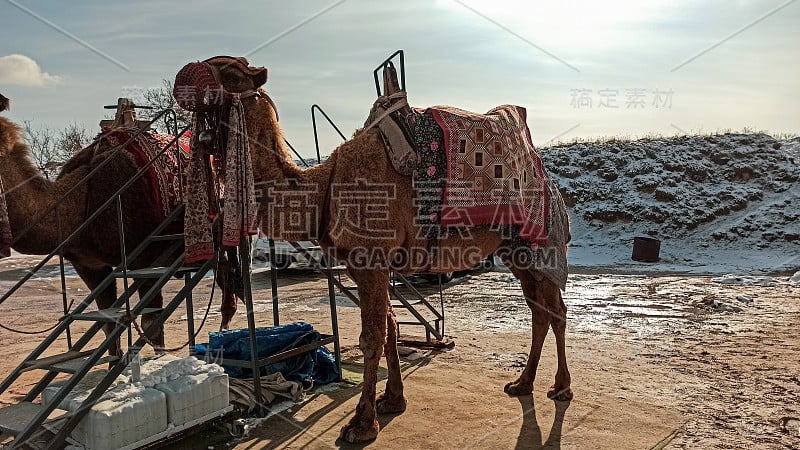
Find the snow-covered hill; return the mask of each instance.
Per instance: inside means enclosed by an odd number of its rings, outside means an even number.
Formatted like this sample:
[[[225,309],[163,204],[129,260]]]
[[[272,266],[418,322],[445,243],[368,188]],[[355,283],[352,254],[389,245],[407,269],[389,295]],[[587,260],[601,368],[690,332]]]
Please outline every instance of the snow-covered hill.
[[[800,267],[800,138],[777,140],[765,134],[724,134],[718,135],[571,143],[540,149],[547,170],[559,186],[571,211],[574,238],[570,253],[572,264],[578,266],[617,266],[622,270],[671,270],[698,272],[722,272],[748,270],[771,271],[792,271]],[[648,235],[662,240],[661,262],[654,264],[638,263],[630,260],[633,236]]]

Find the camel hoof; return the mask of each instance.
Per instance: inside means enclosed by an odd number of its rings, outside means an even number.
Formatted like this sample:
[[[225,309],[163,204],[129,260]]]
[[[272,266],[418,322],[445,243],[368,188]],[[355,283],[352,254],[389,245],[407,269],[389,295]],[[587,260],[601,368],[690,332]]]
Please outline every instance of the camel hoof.
[[[531,394],[533,392],[533,388],[532,384],[523,384],[518,381],[510,382],[504,386],[504,392],[510,396],[518,396]]]
[[[378,421],[374,420],[371,427],[358,422],[354,417],[349,424],[343,427],[340,434],[340,438],[349,443],[361,443],[371,441],[377,438],[379,427]]]
[[[559,401],[571,401],[573,398],[573,394],[570,387],[561,388],[561,387],[552,386],[547,393],[547,397],[552,400]]]
[[[407,400],[402,395],[398,398],[389,398],[384,394],[380,395],[376,402],[376,407],[377,413],[382,414],[401,413],[405,411],[407,404]]]

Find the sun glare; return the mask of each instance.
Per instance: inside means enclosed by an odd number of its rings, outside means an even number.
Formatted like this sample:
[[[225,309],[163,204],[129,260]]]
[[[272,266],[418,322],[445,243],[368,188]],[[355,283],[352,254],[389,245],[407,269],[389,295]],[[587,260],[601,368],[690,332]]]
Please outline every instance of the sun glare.
[[[637,32],[675,6],[675,2],[657,1],[633,1],[613,0],[602,2],[586,0],[554,2],[534,2],[523,0],[475,0],[461,1],[443,0],[438,4],[445,8],[483,16],[487,19],[503,25],[526,39],[534,40],[542,45],[556,45],[561,50],[580,49],[584,50],[611,47],[616,48],[634,46],[642,44],[636,39],[632,39],[631,25],[635,23]]]

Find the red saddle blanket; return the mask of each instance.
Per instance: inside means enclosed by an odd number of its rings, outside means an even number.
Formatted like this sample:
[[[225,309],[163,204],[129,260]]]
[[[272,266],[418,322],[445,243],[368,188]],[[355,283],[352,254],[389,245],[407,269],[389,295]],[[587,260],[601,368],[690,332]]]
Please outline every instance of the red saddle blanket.
[[[534,148],[526,121],[526,110],[520,106],[502,105],[482,115],[447,106],[436,106],[427,109],[442,129],[447,157],[447,173],[441,217],[441,225],[445,227],[460,227],[482,225],[518,225],[520,237],[537,245],[545,245],[548,240],[549,190],[541,159]]]
[[[180,185],[180,171],[185,169],[189,161],[190,138],[188,133],[179,138],[180,155],[176,156],[173,150],[169,149],[158,158],[158,153],[173,140],[174,136],[143,132],[133,138],[135,131],[126,129],[113,129],[105,128],[99,138],[107,139],[110,144],[115,146],[123,144],[133,139],[125,148],[125,154],[133,162],[136,167],[143,167],[154,158],[156,160],[148,169],[146,174],[150,182],[152,193],[154,211],[163,219],[173,210],[183,202]]]

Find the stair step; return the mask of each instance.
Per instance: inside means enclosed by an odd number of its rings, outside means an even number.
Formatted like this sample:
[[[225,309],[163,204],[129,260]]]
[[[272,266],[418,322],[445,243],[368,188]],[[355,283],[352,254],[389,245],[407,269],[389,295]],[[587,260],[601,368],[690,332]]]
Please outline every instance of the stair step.
[[[54,364],[45,367],[43,369],[73,374],[79,371],[91,355],[78,358]],[[121,357],[108,355],[103,357],[102,357],[95,362],[94,366],[99,366],[107,363],[111,363],[119,361]]]
[[[0,408],[0,431],[13,436],[20,434],[33,419],[38,414],[44,409],[44,405],[28,402],[22,402],[20,403],[11,405]],[[65,411],[56,409],[50,416],[52,418],[65,414]]]
[[[394,300],[392,303],[392,307],[396,309],[399,308],[406,309],[407,307],[406,305],[399,301],[395,302]],[[415,300],[417,301],[410,301],[408,302],[412,307],[418,305],[423,304],[423,301],[419,300]]]
[[[148,278],[157,279],[168,273],[170,269],[167,267],[155,267],[153,268],[148,268],[129,270],[127,272],[127,278]],[[178,276],[188,272],[196,272],[199,267],[185,266],[177,269],[173,275]],[[114,274],[118,278],[122,278],[126,276],[119,268]]]
[[[179,240],[183,240],[184,238],[184,234],[168,234],[164,235],[161,235],[153,236],[149,239],[152,241],[162,241]]]
[[[397,324],[400,325],[419,325],[424,326],[424,323],[420,322],[416,320],[398,320]],[[434,328],[438,328],[438,323],[441,319],[436,319],[432,320],[428,320],[429,323],[433,324]]]
[[[64,353],[54,355],[38,359],[25,362],[26,367],[23,371],[27,371],[35,369],[39,369],[56,364],[57,364],[88,356],[92,354],[95,350],[87,350],[81,351],[71,350]]]
[[[410,314],[403,314],[405,313],[397,315],[396,320],[400,323],[406,322],[417,323],[421,322],[414,316]],[[423,314],[423,317],[427,322],[432,323],[443,320],[434,316],[427,316]]]
[[[120,320],[125,316],[127,312],[125,308],[121,307],[122,308],[111,308],[84,313],[71,316],[73,320],[95,321],[104,322],[115,322]],[[160,312],[164,309],[160,308],[144,308],[141,314],[146,314]]]
[[[76,373],[96,350],[91,350],[79,351],[71,350],[64,353],[53,355],[35,360],[25,362],[26,367],[22,370],[23,372],[40,369],[49,370],[67,373]],[[105,356],[97,361],[94,365],[99,365],[119,360],[119,357],[113,356]]]

